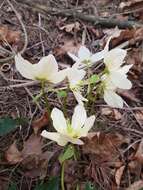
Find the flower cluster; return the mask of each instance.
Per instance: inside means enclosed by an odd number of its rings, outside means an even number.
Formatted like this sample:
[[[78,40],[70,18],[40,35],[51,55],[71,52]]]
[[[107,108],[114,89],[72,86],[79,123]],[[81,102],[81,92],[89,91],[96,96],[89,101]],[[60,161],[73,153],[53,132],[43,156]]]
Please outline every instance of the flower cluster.
[[[132,65],[123,65],[125,57],[126,57],[127,51],[119,48],[115,48],[109,51],[109,44],[110,40],[115,34],[110,37],[104,49],[98,53],[92,54],[89,49],[84,46],[80,47],[76,55],[68,52],[69,57],[71,57],[74,62],[73,66],[59,71],[58,68],[58,64],[54,56],[51,54],[42,58],[37,64],[33,64],[26,60],[19,54],[16,55],[15,58],[16,67],[22,76],[28,79],[41,81],[48,82],[50,86],[52,84],[57,84],[66,79],[67,79],[67,85],[66,87],[70,89],[74,95],[78,105],[75,107],[71,123],[69,119],[65,119],[63,112],[54,107],[51,113],[51,117],[53,121],[53,125],[57,132],[48,132],[44,130],[41,135],[47,138],[57,142],[59,145],[63,146],[70,142],[74,144],[84,144],[79,138],[87,135],[89,130],[93,125],[95,120],[95,116],[91,116],[87,119],[86,111],[84,107],[84,102],[88,101],[87,97],[83,96],[83,92],[87,94],[86,89],[87,89],[87,85],[90,86],[91,80],[90,80],[94,75],[98,76],[98,82],[94,84],[94,88],[91,89],[95,91],[94,95],[99,93],[102,97],[103,95],[104,100],[109,106],[119,108],[123,108],[123,100],[117,93],[117,89],[130,89],[132,86],[132,84],[128,78],[127,74]],[[94,73],[90,70],[91,72],[87,74],[86,70],[95,66],[94,65],[101,60],[104,65],[104,70],[99,73]]]

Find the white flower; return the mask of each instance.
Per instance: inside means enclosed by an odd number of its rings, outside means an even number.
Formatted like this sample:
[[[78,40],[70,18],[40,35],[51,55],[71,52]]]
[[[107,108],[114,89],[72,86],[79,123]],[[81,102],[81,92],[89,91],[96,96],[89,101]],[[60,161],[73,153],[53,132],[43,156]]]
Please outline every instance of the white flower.
[[[83,101],[88,101],[87,99],[83,97],[80,91],[81,87],[80,87],[82,80],[86,74],[86,72],[82,69],[77,69],[76,65],[74,64],[67,72],[67,77],[69,82],[69,86],[73,93],[76,99],[79,104],[83,105]]]
[[[46,130],[42,131],[41,135],[44,137],[57,142],[59,145],[64,146],[69,142],[74,144],[78,144],[80,145],[84,144],[82,140],[78,139],[81,137],[83,137],[87,136],[88,132],[91,128],[93,125],[95,120],[95,116],[93,115],[89,117],[87,117],[86,111],[84,107],[80,105],[77,105],[74,110],[73,116],[72,117],[72,121],[66,120],[63,114],[63,112],[56,108],[53,109],[51,115],[51,117],[53,121],[53,125],[57,132],[47,132]]]
[[[127,73],[132,66],[133,65],[126,65],[122,67],[121,67],[124,62],[124,59],[126,55],[127,51],[122,49],[116,48],[110,51],[107,51],[105,55],[104,56],[104,62],[106,67],[107,73],[109,80],[111,80],[113,84],[117,87],[121,89],[130,89],[132,87],[132,83],[127,78]]]
[[[111,39],[115,37],[118,37],[122,31],[117,28],[115,28],[113,34],[109,37],[105,46],[103,50],[94,54],[91,53],[89,49],[84,46],[81,46],[78,51],[77,56],[76,56],[73,54],[69,52],[68,53],[69,56],[75,61],[78,66],[78,67],[82,66],[86,64],[88,65],[93,64],[103,59],[106,54],[109,50],[109,44]]]
[[[104,96],[104,100],[109,106],[119,108],[123,108],[123,102],[124,102],[122,98],[116,93],[116,89],[117,89],[116,87],[108,77],[109,76],[106,76],[104,75],[103,85]]]
[[[42,58],[37,64],[32,64],[28,61],[23,58],[20,54],[19,54],[15,56],[15,60],[16,68],[20,73],[22,76],[28,79],[37,80],[46,80],[52,83],[56,83],[60,82],[65,78],[66,74],[66,70],[58,71],[58,64],[54,56],[51,54]]]
[[[77,54],[79,55],[76,56],[73,54],[69,52],[68,51],[68,55],[76,62],[77,65],[78,63],[78,66],[81,66],[86,64],[89,65],[98,61],[102,59],[103,59],[104,51],[104,50],[97,53],[93,54],[89,51],[89,49],[84,46],[81,46],[79,49]]]

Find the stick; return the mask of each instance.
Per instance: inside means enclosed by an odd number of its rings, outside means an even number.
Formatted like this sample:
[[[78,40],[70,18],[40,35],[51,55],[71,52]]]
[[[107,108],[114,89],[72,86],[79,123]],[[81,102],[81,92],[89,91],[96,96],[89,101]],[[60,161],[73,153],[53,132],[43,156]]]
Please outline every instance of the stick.
[[[26,0],[17,0],[17,2],[21,3],[22,6],[26,6],[26,7],[31,9],[31,7],[33,11],[37,11],[41,13],[42,14],[58,15],[62,16],[78,18],[79,19],[93,23],[95,25],[100,25],[102,27],[106,27],[111,28],[117,26],[121,29],[129,28],[130,29],[135,27],[139,27],[143,26],[143,24],[138,22],[132,21],[121,21],[117,19],[111,18],[107,18],[99,17],[92,15],[87,15],[83,13],[76,11],[78,10],[68,9],[61,10],[54,8],[47,8],[46,6],[34,3],[32,1]]]

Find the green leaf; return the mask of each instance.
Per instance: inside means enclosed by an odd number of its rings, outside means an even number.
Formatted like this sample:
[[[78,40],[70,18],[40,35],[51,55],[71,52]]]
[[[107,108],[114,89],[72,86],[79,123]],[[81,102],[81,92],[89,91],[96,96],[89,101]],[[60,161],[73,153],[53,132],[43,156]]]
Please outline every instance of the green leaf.
[[[89,80],[91,84],[92,83],[95,83],[99,81],[99,76],[95,74],[91,76]]]
[[[13,130],[17,128],[17,121],[11,118],[7,117],[8,118],[1,118],[0,121],[0,136],[6,135],[7,134]]]
[[[59,190],[59,177],[55,177],[51,178],[48,182],[40,184],[36,186],[35,190]]]
[[[59,177],[54,177],[50,179],[48,183],[48,189],[51,190],[59,190]]]
[[[63,153],[59,156],[59,160],[61,164],[66,160],[67,160],[74,156],[74,147],[71,145],[69,145],[64,152],[65,153]]]
[[[58,90],[57,94],[59,97],[63,97],[61,98],[67,97],[67,92],[63,90],[59,91]]]
[[[97,190],[94,185],[90,182],[87,182],[85,186],[85,189],[83,190]]]
[[[27,123],[26,119],[22,118],[18,118],[14,119],[9,117],[4,117],[6,118],[1,118],[0,121],[0,136],[3,136],[9,133],[18,127],[18,125],[24,124]]]
[[[15,183],[11,183],[8,188],[8,190],[17,190],[17,185]]]

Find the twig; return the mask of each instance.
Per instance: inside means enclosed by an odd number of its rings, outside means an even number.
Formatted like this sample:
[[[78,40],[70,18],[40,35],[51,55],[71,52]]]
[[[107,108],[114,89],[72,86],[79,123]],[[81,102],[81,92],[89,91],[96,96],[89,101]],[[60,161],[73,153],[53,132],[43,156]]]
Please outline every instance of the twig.
[[[16,16],[19,21],[19,23],[20,23],[24,33],[25,40],[24,41],[24,45],[21,51],[20,52],[21,55],[26,49],[28,44],[28,37],[26,29],[24,23],[22,21],[21,17],[17,11],[14,7],[12,3],[8,0],[7,1],[8,3],[14,12]],[[14,59],[12,58],[16,55],[14,54],[11,55],[11,56],[1,59],[0,58],[0,63],[3,63],[8,61],[12,59]]]
[[[40,29],[39,34],[40,32],[39,36],[41,43],[42,48],[43,56],[45,56],[45,49],[44,44],[42,40],[42,34]],[[38,14],[39,20],[39,29],[41,26],[41,14],[40,13]]]
[[[124,101],[124,103],[129,109],[129,110],[132,114],[139,125],[142,130],[143,128],[142,122],[141,124],[140,122],[137,118],[133,111],[134,110],[131,110],[129,105]]]
[[[28,82],[20,84],[11,85],[2,87],[0,87],[4,89],[11,88],[17,88],[24,87],[31,86],[39,84],[39,82],[37,81],[32,81]]]
[[[130,28],[130,29],[135,27],[139,27],[143,26],[142,23],[137,22],[133,21],[123,21],[116,19],[113,18],[99,17],[92,15],[87,15],[77,11],[78,10],[68,9],[61,10],[54,8],[50,8],[40,4],[35,4],[37,3],[27,0],[18,0],[16,1],[22,4],[20,5],[24,5],[28,7],[34,11],[37,11],[41,13],[42,14],[58,15],[62,16],[78,18],[79,19],[93,23],[95,25],[100,25],[102,27],[107,27],[109,28],[117,26],[122,29],[126,28]]]

